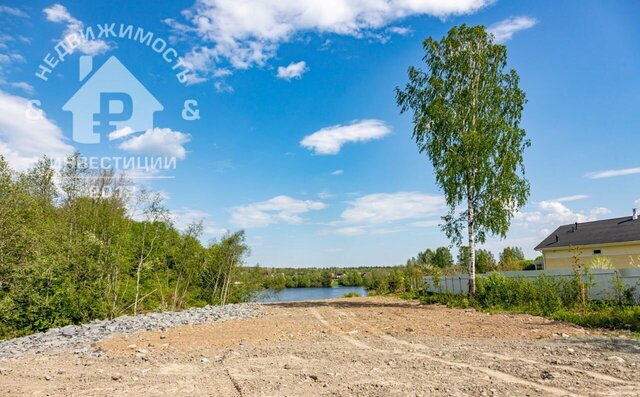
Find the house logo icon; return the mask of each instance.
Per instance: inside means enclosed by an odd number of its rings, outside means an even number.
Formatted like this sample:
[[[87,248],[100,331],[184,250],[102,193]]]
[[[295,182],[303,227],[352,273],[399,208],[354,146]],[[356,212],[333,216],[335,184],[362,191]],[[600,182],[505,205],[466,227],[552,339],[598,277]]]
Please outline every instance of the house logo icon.
[[[153,128],[154,112],[161,111],[165,108],[154,97],[115,56],[111,56],[98,70],[92,73],[93,65],[93,60],[91,56],[81,56],[79,60],[79,80],[85,82],[61,108],[65,111],[73,112],[73,140],[79,143],[90,144],[100,143],[101,135],[107,135],[116,130],[128,127],[137,132]]]

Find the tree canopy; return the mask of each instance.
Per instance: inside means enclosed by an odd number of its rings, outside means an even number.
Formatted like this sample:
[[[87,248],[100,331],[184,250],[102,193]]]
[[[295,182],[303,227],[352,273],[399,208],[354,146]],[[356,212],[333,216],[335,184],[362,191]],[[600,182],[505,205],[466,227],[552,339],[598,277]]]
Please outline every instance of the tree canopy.
[[[449,238],[460,246],[466,228],[470,255],[468,262],[470,278],[469,293],[475,294],[475,244],[485,242],[487,234],[505,237],[514,212],[526,203],[530,187],[524,176],[524,151],[530,144],[520,123],[522,112],[526,101],[524,92],[519,86],[519,77],[515,70],[507,70],[507,54],[505,45],[496,44],[483,26],[461,26],[453,28],[439,41],[429,37],[423,43],[426,72],[417,67],[410,67],[408,73],[409,81],[403,89],[396,88],[396,98],[402,112],[413,111],[413,136],[420,152],[428,155],[434,168],[436,182],[443,191],[449,208],[448,214],[444,218],[443,229]]]

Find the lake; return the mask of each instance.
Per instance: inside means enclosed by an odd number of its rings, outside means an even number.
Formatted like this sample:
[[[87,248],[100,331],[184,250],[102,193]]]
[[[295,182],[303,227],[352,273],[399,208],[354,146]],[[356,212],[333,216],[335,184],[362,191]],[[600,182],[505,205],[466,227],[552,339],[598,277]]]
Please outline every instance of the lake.
[[[367,289],[363,287],[347,287],[339,286],[337,287],[313,288],[286,288],[278,291],[274,290],[268,290],[261,294],[256,300],[259,302],[285,302],[311,300],[318,300],[335,298],[339,298],[350,292],[355,292],[362,296],[367,296]]]

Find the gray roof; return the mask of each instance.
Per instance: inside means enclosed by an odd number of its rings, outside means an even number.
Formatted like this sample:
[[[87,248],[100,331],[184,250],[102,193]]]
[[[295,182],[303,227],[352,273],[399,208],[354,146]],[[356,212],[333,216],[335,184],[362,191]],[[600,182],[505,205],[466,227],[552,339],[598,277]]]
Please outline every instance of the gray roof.
[[[557,247],[578,246],[636,241],[640,241],[640,219],[635,220],[630,216],[626,217],[581,223],[577,223],[577,230],[575,230],[575,224],[564,225],[559,227],[539,244],[535,248],[535,250],[543,250]]]

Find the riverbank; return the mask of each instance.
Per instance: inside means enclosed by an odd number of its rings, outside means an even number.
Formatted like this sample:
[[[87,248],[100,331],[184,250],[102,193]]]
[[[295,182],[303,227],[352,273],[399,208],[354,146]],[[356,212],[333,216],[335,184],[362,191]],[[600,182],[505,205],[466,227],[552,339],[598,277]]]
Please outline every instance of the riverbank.
[[[640,377],[637,366],[640,343],[626,338],[626,334],[592,330],[528,315],[490,314],[435,305],[423,306],[417,302],[385,297],[367,297],[323,301],[268,304],[259,305],[264,315],[204,324],[185,324],[159,330],[120,334],[93,343],[93,348],[101,350],[101,357],[91,357],[69,351],[44,350],[40,354],[0,360],[0,395],[79,395],[214,395],[235,396],[282,395],[384,396],[403,395],[560,395],[628,396],[640,394]]]

